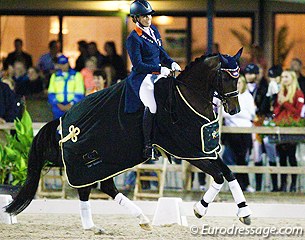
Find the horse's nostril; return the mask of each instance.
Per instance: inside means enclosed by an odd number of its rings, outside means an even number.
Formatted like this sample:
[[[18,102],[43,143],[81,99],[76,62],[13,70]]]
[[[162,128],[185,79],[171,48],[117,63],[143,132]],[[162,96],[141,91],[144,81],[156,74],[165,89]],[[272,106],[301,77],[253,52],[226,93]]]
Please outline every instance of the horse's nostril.
[[[240,112],[240,107],[238,107],[234,109],[229,112],[230,115],[232,115],[236,114]]]

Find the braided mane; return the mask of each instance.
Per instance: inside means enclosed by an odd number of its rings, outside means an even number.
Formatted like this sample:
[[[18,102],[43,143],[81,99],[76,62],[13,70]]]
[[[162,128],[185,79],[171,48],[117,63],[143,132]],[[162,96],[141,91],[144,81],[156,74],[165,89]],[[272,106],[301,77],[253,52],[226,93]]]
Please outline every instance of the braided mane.
[[[206,54],[202,55],[203,56],[197,58],[193,61],[188,64],[185,68],[177,77],[178,80],[182,80],[180,79],[183,78],[193,67],[193,66],[198,64],[199,63],[200,63],[206,59],[206,58],[218,55],[219,54]]]

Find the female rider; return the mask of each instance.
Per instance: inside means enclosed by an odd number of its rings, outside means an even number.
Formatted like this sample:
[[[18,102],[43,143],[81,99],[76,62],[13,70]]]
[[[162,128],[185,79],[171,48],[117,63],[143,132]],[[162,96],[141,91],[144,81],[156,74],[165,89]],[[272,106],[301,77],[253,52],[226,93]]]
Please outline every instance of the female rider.
[[[151,142],[151,138],[153,127],[154,116],[157,110],[157,106],[154,96],[154,83],[162,76],[167,76],[171,73],[169,67],[174,71],[181,71],[180,66],[169,57],[162,46],[160,34],[155,26],[151,25],[152,15],[155,12],[147,1],[143,0],[135,0],[130,7],[130,14],[136,26],[127,39],[127,50],[133,66],[131,73],[127,79],[126,100],[125,112],[135,112],[140,108],[140,99],[145,107],[143,118],[143,131],[145,148],[144,151],[144,157],[151,158],[153,149]]]

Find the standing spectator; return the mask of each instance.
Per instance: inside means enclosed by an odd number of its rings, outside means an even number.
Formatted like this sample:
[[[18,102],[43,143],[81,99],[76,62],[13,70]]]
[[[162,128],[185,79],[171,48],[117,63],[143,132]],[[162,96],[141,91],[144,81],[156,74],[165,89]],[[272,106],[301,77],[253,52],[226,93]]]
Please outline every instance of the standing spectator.
[[[90,93],[95,86],[93,73],[97,68],[97,59],[94,57],[90,57],[90,58],[86,60],[85,64],[85,68],[83,68],[80,72],[82,75],[83,76],[86,93]]]
[[[244,76],[240,76],[238,80],[237,86],[238,92],[239,90],[238,100],[240,104],[240,112],[234,115],[231,115],[223,111],[223,114],[226,126],[243,127],[252,127],[252,122],[255,116],[255,107],[254,100],[250,93],[247,89],[247,85],[246,80]],[[226,140],[225,142],[232,151],[235,157],[235,161],[237,165],[248,165],[247,160],[252,144],[252,138],[251,134],[226,134]],[[236,177],[242,189],[251,192],[256,191],[250,186],[249,177],[247,173],[242,174],[236,174]]]
[[[39,60],[38,65],[39,70],[41,70],[44,76],[45,80],[45,88],[48,88],[49,82],[51,76],[55,71],[55,65],[57,62],[57,58],[60,53],[61,48],[61,44],[60,42],[56,40],[53,40],[49,42],[49,52],[42,55]]]
[[[82,40],[78,41],[78,49],[80,52],[80,54],[76,61],[75,66],[75,70],[79,72],[85,67],[85,61],[87,60],[88,56],[88,45],[86,41]]]
[[[283,123],[281,122],[289,123],[300,120],[300,115],[302,108],[304,104],[304,95],[300,89],[298,85],[297,74],[293,71],[284,71],[281,75],[281,88],[279,93],[275,104],[274,111],[275,116],[274,121],[278,124]],[[278,153],[279,151],[280,165],[283,166],[287,166],[287,157],[291,166],[297,166],[296,153],[296,143],[281,143],[277,145]],[[287,188],[287,174],[281,174],[281,186],[280,191],[286,192]],[[292,179],[290,188],[290,192],[296,192],[296,185],[297,175],[292,173]]]
[[[118,80],[122,80],[127,77],[127,73],[125,65],[123,59],[117,54],[116,49],[115,43],[113,41],[109,41],[105,43],[104,48],[104,49],[106,53],[106,57],[105,61],[109,64],[111,64],[114,68],[116,73],[116,77],[114,77]]]
[[[16,117],[21,117],[19,116],[18,115],[18,109],[17,102],[18,104],[17,98],[15,94],[10,88],[8,85],[2,82],[0,82],[0,124],[2,124],[8,122],[13,122]]]
[[[64,113],[70,109],[73,105],[81,100],[84,96],[84,82],[81,74],[72,69],[70,69],[68,59],[66,56],[62,55],[58,58],[58,70],[54,73],[52,75],[50,80],[50,84],[48,90],[48,98],[51,105],[54,119],[61,117]]]
[[[296,75],[297,75],[298,81],[300,88],[304,95],[305,95],[305,76],[303,76],[301,72],[302,70],[302,62],[299,58],[295,58],[291,60],[290,66],[291,70],[295,71]],[[301,112],[301,117],[304,118],[305,118],[305,104]]]
[[[115,77],[117,76],[116,73],[115,68],[110,64],[105,64],[104,66],[103,64],[102,70],[105,72],[106,76],[106,83],[107,87],[108,87],[120,81],[120,80]]]
[[[271,67],[268,71],[268,75],[269,81],[268,90],[266,95],[269,99],[270,103],[270,111],[272,114],[274,110],[273,107],[277,97],[277,95],[280,89],[280,83],[282,71],[282,67],[279,65],[278,65]],[[269,143],[269,139],[267,136],[263,138],[263,142],[265,150],[269,160],[269,165],[272,166],[277,166],[277,156],[276,145],[273,143]],[[273,187],[272,192],[276,192],[279,191],[278,186],[278,175],[276,174],[271,174],[272,185]],[[273,118],[270,115],[269,118],[266,118],[265,121],[269,121]]]
[[[262,126],[264,120],[266,116],[273,115],[270,111],[270,104],[269,100],[266,95],[268,90],[268,84],[262,73],[262,69],[260,70],[259,66],[252,63],[247,65],[244,71],[247,82],[248,89],[252,96],[253,96],[256,107],[256,116],[254,120],[254,126]],[[255,166],[263,166],[262,154],[263,150],[263,142],[259,134],[253,134],[252,139],[253,137],[253,145],[254,155],[253,153]],[[262,174],[255,174],[256,184],[256,191],[261,191],[262,185]]]
[[[24,62],[26,69],[27,69],[33,65],[32,59],[31,55],[30,55],[22,50],[23,45],[23,41],[20,39],[15,39],[14,43],[15,51],[8,54],[7,58],[4,61],[3,66],[5,70],[9,68],[7,67],[10,65],[14,65],[15,61],[20,61]]]
[[[106,63],[105,60],[105,56],[99,52],[97,46],[96,42],[90,42],[87,47],[88,53],[88,57],[96,57],[97,61],[97,68],[99,68],[99,69]]]

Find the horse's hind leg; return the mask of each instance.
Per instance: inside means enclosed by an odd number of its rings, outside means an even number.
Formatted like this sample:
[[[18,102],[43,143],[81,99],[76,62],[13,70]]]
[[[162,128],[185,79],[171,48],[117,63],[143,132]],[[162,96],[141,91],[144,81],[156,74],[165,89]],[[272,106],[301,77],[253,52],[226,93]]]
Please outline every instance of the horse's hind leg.
[[[105,232],[105,230],[101,228],[96,227],[92,219],[91,206],[89,201],[89,197],[91,190],[91,186],[87,187],[85,187],[77,189],[78,191],[80,202],[80,213],[82,225],[84,230],[91,230],[96,234],[104,234]]]
[[[196,217],[200,218],[206,214],[208,206],[209,203],[213,202],[216,196],[219,192],[223,185],[224,181],[223,175],[219,168],[212,163],[212,161],[206,160],[192,160],[194,161],[189,161],[189,163],[195,166],[206,173],[207,173],[213,177],[214,181],[204,195],[201,201],[198,201],[194,206],[194,212]]]
[[[227,181],[228,181],[229,187],[235,202],[237,204],[238,208],[237,216],[238,216],[241,222],[247,225],[251,225],[251,221],[250,216],[252,212],[246,202],[246,200],[239,184],[231,170],[228,167],[221,159],[219,156],[218,158],[215,162],[219,167]]]
[[[114,183],[113,178],[111,178],[101,182],[101,190],[105,193],[112,197],[117,203],[127,209],[132,216],[136,217],[140,220],[139,225],[145,230],[152,230],[149,219],[143,214],[142,210],[125,196],[117,190],[117,189]]]

